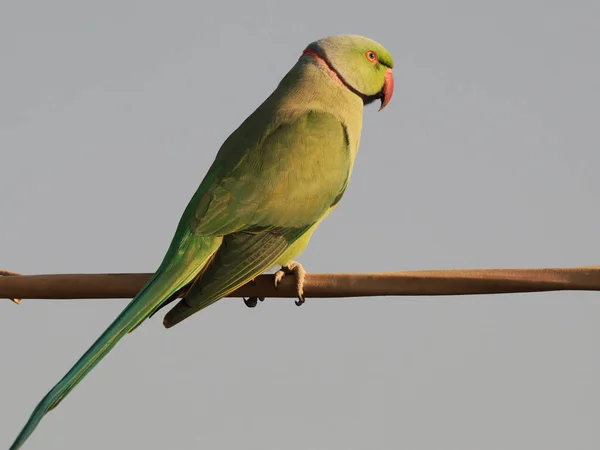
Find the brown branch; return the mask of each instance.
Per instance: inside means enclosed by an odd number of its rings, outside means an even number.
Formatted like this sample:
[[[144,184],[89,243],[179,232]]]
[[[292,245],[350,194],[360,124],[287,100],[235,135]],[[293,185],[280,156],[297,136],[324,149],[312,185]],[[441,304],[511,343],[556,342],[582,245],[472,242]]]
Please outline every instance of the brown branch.
[[[308,298],[384,296],[464,295],[573,290],[600,291],[600,265],[590,267],[531,269],[479,269],[423,271],[363,274],[307,274],[303,290]],[[152,274],[133,274],[80,274],[34,275],[0,277],[0,298],[74,299],[95,298],[133,298]],[[277,290],[273,287],[271,275],[262,275],[256,279],[256,284],[249,283],[232,293],[228,297],[278,297],[295,298],[296,294],[293,277],[285,277]]]
[[[6,270],[0,269],[0,276],[21,276],[22,274]],[[11,299],[14,303],[19,304],[21,303],[21,298],[15,297],[7,297]],[[2,297],[0,297],[0,298],[4,298]]]

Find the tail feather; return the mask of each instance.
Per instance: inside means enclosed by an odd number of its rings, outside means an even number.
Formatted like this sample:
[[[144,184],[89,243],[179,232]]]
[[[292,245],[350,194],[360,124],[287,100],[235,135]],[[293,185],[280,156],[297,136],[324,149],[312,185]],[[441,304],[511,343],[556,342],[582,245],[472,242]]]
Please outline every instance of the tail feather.
[[[175,271],[162,272],[159,270],[113,322],[68,372],[46,395],[35,408],[30,417],[10,448],[10,450],[17,450],[33,432],[45,414],[55,408],[60,402],[101,360],[116,344],[119,340],[149,316],[151,312],[167,298],[191,281],[196,272],[190,272],[188,276],[182,277],[181,272],[170,274]]]

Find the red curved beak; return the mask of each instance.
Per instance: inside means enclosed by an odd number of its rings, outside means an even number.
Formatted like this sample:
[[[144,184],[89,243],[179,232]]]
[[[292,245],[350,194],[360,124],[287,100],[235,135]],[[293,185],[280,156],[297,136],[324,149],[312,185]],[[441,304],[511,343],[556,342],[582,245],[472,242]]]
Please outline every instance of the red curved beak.
[[[393,94],[394,88],[394,81],[392,71],[392,69],[387,69],[385,76],[384,84],[382,90],[381,107],[380,105],[379,111],[385,108],[391,99]]]

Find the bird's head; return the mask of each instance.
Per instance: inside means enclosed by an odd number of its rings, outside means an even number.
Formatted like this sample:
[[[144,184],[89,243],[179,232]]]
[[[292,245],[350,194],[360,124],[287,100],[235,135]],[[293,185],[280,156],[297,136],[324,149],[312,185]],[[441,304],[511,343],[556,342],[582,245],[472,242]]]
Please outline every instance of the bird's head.
[[[394,82],[392,71],[393,63],[391,55],[382,45],[375,41],[359,35],[334,35],[312,42],[304,51],[302,56],[314,57],[324,64],[333,76],[337,76],[338,80],[363,100],[364,104],[368,104],[378,99],[382,100],[380,110],[388,104],[393,94]]]

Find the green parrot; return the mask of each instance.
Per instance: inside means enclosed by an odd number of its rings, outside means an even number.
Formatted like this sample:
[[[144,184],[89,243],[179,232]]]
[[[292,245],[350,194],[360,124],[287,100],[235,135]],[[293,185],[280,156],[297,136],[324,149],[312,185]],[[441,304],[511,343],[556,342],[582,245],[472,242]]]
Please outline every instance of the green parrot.
[[[274,266],[283,267],[274,276],[275,286],[287,274],[295,274],[297,284],[298,306],[304,302],[303,284],[305,271],[294,258],[303,251],[316,227],[338,204],[349,182],[360,140],[363,106],[379,99],[383,110],[393,95],[392,57],[384,47],[371,39],[356,35],[334,35],[311,43],[272,93],[224,142],[208,172],[183,213],[169,248],[158,270],[102,335],[40,402],[10,448],[16,450],[21,447],[47,412],[55,408],[60,402],[122,338],[163,306],[178,298],[183,297],[164,317],[164,326],[168,328],[215,302]],[[249,307],[256,306],[256,297],[245,300]]]

